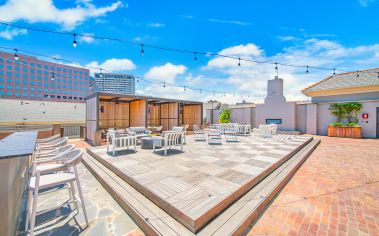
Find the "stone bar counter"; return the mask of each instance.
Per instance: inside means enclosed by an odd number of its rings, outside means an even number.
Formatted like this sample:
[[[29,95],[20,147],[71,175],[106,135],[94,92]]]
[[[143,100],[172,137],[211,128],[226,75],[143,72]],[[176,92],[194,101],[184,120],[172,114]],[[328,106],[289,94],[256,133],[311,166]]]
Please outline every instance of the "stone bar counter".
[[[24,192],[26,183],[28,176],[28,169],[30,162],[31,156],[35,149],[37,136],[37,132],[16,132],[0,140],[0,220],[0,235],[11,236],[15,235],[16,229],[20,214],[22,202],[22,196]]]

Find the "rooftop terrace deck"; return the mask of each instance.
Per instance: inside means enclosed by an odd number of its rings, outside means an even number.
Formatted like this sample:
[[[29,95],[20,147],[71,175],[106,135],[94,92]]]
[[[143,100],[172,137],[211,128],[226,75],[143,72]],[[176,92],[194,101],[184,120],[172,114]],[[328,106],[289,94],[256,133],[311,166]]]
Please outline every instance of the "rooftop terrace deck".
[[[205,142],[196,142],[187,137],[187,144],[184,148],[185,152],[171,151],[168,156],[163,156],[162,153],[153,154],[151,150],[138,149],[138,153],[121,153],[116,156],[107,155],[105,146],[89,148],[89,153],[140,192],[193,232],[197,232],[213,218],[248,191],[305,145],[313,139],[311,137],[303,136],[276,135],[271,139],[259,139],[252,137],[241,137],[239,142],[225,142],[221,145],[215,146],[209,145]]]

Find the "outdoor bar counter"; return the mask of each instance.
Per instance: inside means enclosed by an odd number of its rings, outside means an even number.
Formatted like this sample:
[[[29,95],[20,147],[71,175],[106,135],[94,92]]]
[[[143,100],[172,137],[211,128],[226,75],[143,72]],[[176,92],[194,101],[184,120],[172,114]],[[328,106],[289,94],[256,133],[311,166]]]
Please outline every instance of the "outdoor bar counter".
[[[27,178],[27,172],[30,161],[30,157],[34,151],[37,137],[37,132],[16,132],[0,140],[0,220],[0,235],[15,235],[17,225],[19,218],[22,201],[22,196],[24,191]]]

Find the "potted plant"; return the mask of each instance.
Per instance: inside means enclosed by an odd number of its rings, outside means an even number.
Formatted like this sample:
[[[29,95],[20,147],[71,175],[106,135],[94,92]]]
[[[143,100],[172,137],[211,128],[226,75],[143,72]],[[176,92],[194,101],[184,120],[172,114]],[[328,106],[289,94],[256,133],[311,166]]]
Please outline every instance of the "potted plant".
[[[335,137],[361,138],[361,128],[358,122],[358,115],[362,108],[362,103],[351,102],[353,103],[342,103],[331,104],[329,109],[332,115],[336,117],[336,122],[334,122],[328,126],[328,136]]]
[[[226,108],[218,115],[218,119],[219,123],[230,123],[231,116],[232,112],[232,110],[228,108]]]

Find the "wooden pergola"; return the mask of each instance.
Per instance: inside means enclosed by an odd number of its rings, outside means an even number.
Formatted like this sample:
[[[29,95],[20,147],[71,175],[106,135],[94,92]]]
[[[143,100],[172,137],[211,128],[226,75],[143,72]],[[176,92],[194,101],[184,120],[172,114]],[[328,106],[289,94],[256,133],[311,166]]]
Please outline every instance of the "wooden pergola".
[[[96,92],[87,97],[86,106],[86,115],[87,137],[89,141],[95,142],[96,132],[110,128],[122,128],[142,126],[163,126],[163,130],[170,130],[173,126],[189,125],[188,130],[192,130],[193,125],[202,125],[203,121],[202,118],[203,106],[202,102],[179,100],[153,97],[132,95],[117,94],[101,92]]]

